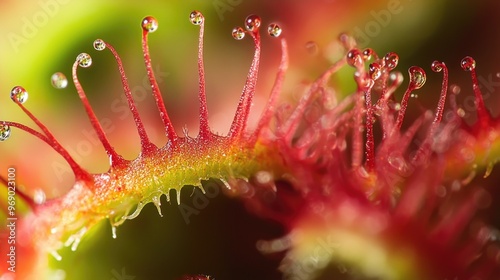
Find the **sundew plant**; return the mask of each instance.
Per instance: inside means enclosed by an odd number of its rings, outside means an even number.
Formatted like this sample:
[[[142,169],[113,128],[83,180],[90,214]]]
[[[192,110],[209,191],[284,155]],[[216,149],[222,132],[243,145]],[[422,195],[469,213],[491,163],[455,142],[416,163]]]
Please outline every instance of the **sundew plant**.
[[[491,89],[499,85],[494,76],[483,74],[477,49],[452,62],[438,58],[405,67],[397,49],[377,50],[376,38],[412,1],[391,1],[365,8],[372,19],[347,31],[327,35],[323,25],[336,25],[335,20],[314,26],[316,16],[363,10],[363,4],[329,1],[289,4],[263,4],[262,14],[241,1],[212,1],[211,12],[190,8],[171,26],[164,26],[151,9],[148,15],[133,19],[138,27],[118,34],[135,34],[142,53],[124,53],[102,34],[91,29],[93,40],[86,42],[90,47],[76,53],[67,69],[59,69],[46,81],[59,91],[73,86],[81,118],[73,122],[62,100],[57,101],[61,109],[48,112],[30,109],[40,94],[30,90],[29,83],[15,82],[5,94],[11,99],[0,108],[15,107],[22,115],[0,115],[0,142],[24,144],[18,134],[63,160],[63,168],[72,172],[70,185],[54,192],[39,183],[38,163],[54,166],[38,148],[14,151],[23,162],[4,159],[0,173],[2,227],[0,231],[1,279],[432,279],[498,279],[500,275],[500,235],[495,223],[496,189],[487,178],[495,178],[495,166],[500,158],[500,123]],[[226,33],[246,49],[235,54],[234,63],[247,69],[234,105],[217,94],[218,110],[211,110],[211,69],[232,67],[220,62],[210,66],[205,50],[209,26],[239,9],[246,13],[236,26],[229,26]],[[176,31],[180,27],[197,39],[191,57],[198,78],[189,82],[190,93],[168,92],[163,84],[175,81],[176,74],[162,72],[156,63],[154,38]],[[100,147],[103,170],[84,164],[85,142]],[[105,71],[115,72],[121,86],[109,87],[106,76],[85,78],[103,58]],[[105,88],[101,94],[121,95],[105,105],[91,96],[86,84]],[[73,145],[51,126],[55,118],[67,135],[83,132],[87,140]],[[23,19],[22,33],[41,29],[42,13]],[[197,101],[180,113],[170,96],[179,95]],[[100,106],[125,115],[120,123],[101,117]],[[66,3],[54,2],[40,4],[48,19]],[[21,47],[29,36],[10,33],[5,37],[13,46]],[[234,88],[234,75],[221,78],[219,89]],[[180,114],[198,129],[194,133],[174,119]],[[118,147],[123,143],[135,143],[137,153],[132,156]],[[137,88],[128,78],[140,71],[144,87]],[[318,29],[306,37],[297,22]],[[228,126],[213,125],[216,113]],[[141,103],[147,90],[150,100],[146,109]],[[19,171],[17,164],[29,167],[29,176]],[[415,44],[417,35],[408,34],[408,44]],[[226,56],[224,44],[218,44],[217,51]],[[436,80],[437,87],[425,87],[430,79]],[[431,102],[421,101],[425,95],[435,96]],[[139,57],[142,65],[126,62]],[[386,41],[381,49],[392,48]],[[496,59],[494,50],[489,58]]]

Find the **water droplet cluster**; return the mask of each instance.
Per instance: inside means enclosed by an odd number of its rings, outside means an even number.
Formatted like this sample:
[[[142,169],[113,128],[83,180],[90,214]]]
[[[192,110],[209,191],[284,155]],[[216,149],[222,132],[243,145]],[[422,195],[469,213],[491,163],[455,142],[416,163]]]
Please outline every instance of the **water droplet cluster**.
[[[232,37],[237,40],[242,40],[245,36],[247,32],[256,34],[259,30],[261,26],[262,22],[261,18],[256,15],[251,15],[246,18],[244,23],[245,29],[241,27],[234,27],[232,31]],[[280,25],[274,23],[268,24],[267,32],[269,36],[277,38],[281,36],[283,30]]]

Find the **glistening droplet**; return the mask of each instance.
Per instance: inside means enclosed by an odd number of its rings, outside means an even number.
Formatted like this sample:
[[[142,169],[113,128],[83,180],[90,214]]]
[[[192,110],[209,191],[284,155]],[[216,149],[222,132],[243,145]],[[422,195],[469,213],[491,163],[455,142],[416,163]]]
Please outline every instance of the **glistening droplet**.
[[[8,139],[9,138],[11,134],[11,130],[9,125],[4,124],[0,124],[0,141],[4,141]]]
[[[245,31],[240,27],[234,27],[232,31],[232,37],[237,40],[242,40],[245,36]]]
[[[51,83],[54,88],[58,89],[62,89],[67,87],[68,83],[68,81],[66,77],[63,73],[59,72],[55,72],[51,77]]]
[[[202,13],[198,11],[194,10],[196,11],[191,12],[189,18],[190,22],[195,25],[201,25],[203,23],[204,19],[204,17]]]
[[[464,58],[463,58],[461,62],[461,66],[463,70],[467,71],[471,71],[475,69],[476,65],[476,63],[474,59],[472,57],[468,56]]]
[[[371,79],[376,80],[380,78],[382,74],[382,67],[379,63],[375,62],[374,62],[369,65],[369,72]]]
[[[397,67],[399,61],[399,57],[396,53],[392,52],[388,52],[384,57],[385,64],[386,68],[390,71]]]
[[[361,67],[363,63],[363,59],[362,54],[358,49],[351,49],[347,54],[347,62],[350,66],[355,67]]]
[[[434,61],[431,65],[431,69],[435,72],[440,72],[444,69],[442,68],[446,65],[444,63],[436,60],[437,61]]]
[[[249,15],[245,20],[245,26],[248,31],[253,32],[257,32],[260,27],[261,23],[261,19],[259,16],[255,15]]]
[[[104,50],[106,47],[106,46],[105,42],[101,39],[97,39],[93,42],[93,46],[95,50],[100,51]]]
[[[417,66],[411,66],[408,71],[410,76],[410,87],[412,87],[412,89],[419,89],[425,84],[426,80],[426,75],[425,71],[421,68]]]
[[[282,31],[281,27],[278,25],[273,23],[268,26],[268,34],[273,37],[279,37],[281,35]]]
[[[77,56],[76,60],[78,63],[80,67],[82,67],[86,68],[92,65],[92,59],[90,55],[86,53],[82,53]]]
[[[142,20],[141,25],[144,31],[151,33],[156,31],[158,28],[158,23],[157,19],[151,16],[147,16]]]
[[[370,59],[371,59],[371,58],[375,52],[371,48],[367,48],[363,50],[363,59],[366,61]]]
[[[14,102],[22,104],[26,102],[28,98],[28,93],[23,87],[19,86],[15,86],[11,91],[10,96],[11,98]]]

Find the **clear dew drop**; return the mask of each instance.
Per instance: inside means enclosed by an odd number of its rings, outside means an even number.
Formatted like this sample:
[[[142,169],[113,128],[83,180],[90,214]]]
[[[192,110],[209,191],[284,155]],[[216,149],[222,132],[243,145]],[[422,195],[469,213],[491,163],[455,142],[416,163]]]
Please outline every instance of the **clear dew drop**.
[[[9,125],[4,124],[0,124],[0,141],[4,141],[8,139],[10,137],[11,133],[11,129]]]
[[[86,53],[82,53],[77,56],[76,60],[78,63],[80,67],[82,67],[86,68],[91,66],[92,64],[92,59],[90,55]]]
[[[347,54],[347,62],[350,66],[355,67],[361,67],[363,63],[363,59],[362,54],[358,49],[351,49]]]
[[[204,21],[204,17],[202,13],[198,11],[195,10],[190,13],[189,19],[192,24],[197,25],[201,25]]]
[[[408,71],[410,76],[410,87],[413,89],[419,89],[425,84],[426,80],[426,75],[425,71],[421,68],[417,66],[411,66]]]
[[[237,40],[242,40],[245,36],[245,32],[243,28],[239,27],[234,27],[232,31],[232,37]]]
[[[463,70],[467,71],[471,71],[475,69],[476,65],[476,63],[474,59],[472,57],[468,56],[464,58],[463,58],[461,62],[461,66]]]
[[[93,42],[93,46],[95,50],[100,51],[104,50],[106,47],[106,43],[101,39],[97,39]]]
[[[398,64],[399,60],[399,55],[393,52],[388,52],[384,57],[385,64],[386,68],[390,71],[396,68]]]
[[[435,72],[441,72],[443,69],[445,65],[444,63],[436,60],[437,61],[434,61],[431,65],[431,69]]]
[[[380,78],[382,74],[382,66],[378,63],[374,62],[369,65],[369,72],[371,79],[376,80]]]
[[[59,89],[63,89],[67,87],[68,83],[68,81],[66,77],[63,73],[59,72],[55,72],[51,77],[51,83],[54,88]]]
[[[22,104],[26,102],[28,98],[28,93],[23,87],[19,86],[15,86],[11,91],[10,96],[11,98],[14,102]]]
[[[142,20],[141,25],[144,31],[151,33],[156,31],[158,28],[158,23],[157,19],[151,16],[147,16]]]
[[[255,32],[259,30],[261,23],[261,19],[259,16],[255,15],[249,15],[245,20],[245,27],[248,31],[253,32]]]
[[[282,28],[277,24],[273,23],[268,26],[268,34],[272,37],[279,37],[281,35],[282,31]]]

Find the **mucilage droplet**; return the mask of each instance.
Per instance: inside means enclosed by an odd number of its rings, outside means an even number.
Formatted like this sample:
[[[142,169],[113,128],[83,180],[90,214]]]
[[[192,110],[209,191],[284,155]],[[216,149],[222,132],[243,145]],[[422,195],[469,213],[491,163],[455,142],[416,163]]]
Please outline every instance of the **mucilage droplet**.
[[[201,25],[203,23],[204,19],[204,17],[202,13],[198,11],[194,10],[196,11],[191,12],[189,18],[190,22],[195,25]]]
[[[95,50],[100,51],[104,50],[106,47],[106,46],[105,42],[101,39],[97,39],[93,42],[93,46]]]
[[[22,104],[26,102],[28,98],[28,93],[23,87],[19,86],[15,86],[11,91],[10,96],[11,98],[14,102]]]
[[[414,89],[419,89],[425,84],[426,80],[426,75],[425,71],[421,68],[417,66],[411,66],[408,71],[410,76],[410,86]]]
[[[372,58],[372,57],[375,52],[371,48],[367,48],[363,50],[363,59],[366,61]]]
[[[245,31],[240,27],[234,27],[232,31],[232,37],[237,40],[242,40],[245,36]]]
[[[77,56],[76,60],[78,63],[80,67],[82,67],[86,68],[91,66],[92,64],[92,59],[90,55],[86,53],[82,53]]]
[[[51,83],[54,88],[59,89],[63,89],[67,87],[68,83],[68,81],[66,77],[63,73],[59,72],[55,72],[51,77]]]
[[[11,134],[11,130],[9,125],[4,124],[0,124],[0,141],[4,141],[8,139],[9,138]]]
[[[395,53],[393,52],[388,52],[384,57],[385,64],[386,68],[390,71],[396,68],[398,64],[399,60],[399,56]]]
[[[441,72],[443,70],[444,64],[445,63],[435,60],[437,61],[434,61],[431,65],[431,69],[435,72]]]
[[[347,54],[347,62],[350,66],[355,67],[361,67],[363,63],[363,57],[361,52],[357,49],[351,49]]]
[[[281,35],[282,31],[281,27],[278,25],[273,23],[268,26],[268,34],[273,37],[279,37]]]
[[[245,26],[248,31],[253,32],[257,32],[260,27],[261,23],[261,19],[259,16],[255,15],[249,15],[245,20]]]
[[[141,24],[144,31],[151,33],[156,31],[158,28],[158,23],[157,19],[151,16],[148,16],[143,19]]]
[[[467,71],[471,71],[475,69],[476,65],[476,63],[474,59],[472,57],[468,56],[464,58],[463,58],[461,62],[461,66],[463,70]]]
[[[376,80],[380,78],[382,74],[382,67],[379,63],[375,62],[374,62],[369,65],[369,73],[372,80]]]

